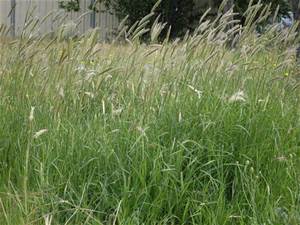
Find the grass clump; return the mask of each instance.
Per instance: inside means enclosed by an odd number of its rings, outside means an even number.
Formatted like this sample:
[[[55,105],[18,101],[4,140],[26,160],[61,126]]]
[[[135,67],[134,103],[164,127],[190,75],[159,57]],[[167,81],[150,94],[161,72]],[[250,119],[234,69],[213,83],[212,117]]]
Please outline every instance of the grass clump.
[[[273,26],[260,36],[255,35],[250,26],[242,29],[237,26],[226,31],[227,25],[220,20],[200,25],[199,30],[182,41],[168,41],[146,45],[140,44],[136,35],[133,40],[126,36],[128,44],[97,45],[97,30],[76,40],[62,40],[59,35],[52,40],[22,36],[19,40],[1,42],[0,64],[0,224],[239,224],[300,224],[300,190],[299,173],[300,117],[298,81],[299,67],[296,63],[294,50],[286,46],[292,46],[294,37],[293,28],[288,32],[278,32]],[[228,37],[240,37],[235,48],[227,48]]]

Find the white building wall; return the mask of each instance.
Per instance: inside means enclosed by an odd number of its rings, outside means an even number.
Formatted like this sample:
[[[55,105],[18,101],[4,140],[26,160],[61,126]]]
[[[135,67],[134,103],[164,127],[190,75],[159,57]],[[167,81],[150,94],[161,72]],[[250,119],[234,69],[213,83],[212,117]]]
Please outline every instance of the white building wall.
[[[8,16],[10,9],[10,1],[8,0],[0,0],[0,26],[3,25],[5,25],[8,29],[10,22],[10,18]]]
[[[45,34],[55,30],[60,26],[71,21],[78,23],[77,30],[80,35],[90,29],[91,21],[90,13],[88,14],[84,14],[90,12],[88,8],[91,0],[81,0],[81,10],[78,12],[66,12],[58,7],[58,0],[16,0],[15,17],[15,31],[16,35],[20,35],[25,25],[25,20],[31,18],[41,20],[45,19],[43,23],[38,26],[37,33],[41,34]],[[96,14],[96,26],[100,28],[101,34],[101,39],[106,39],[118,25],[118,20],[114,14],[113,16],[110,12],[106,11],[104,6],[102,6],[100,12]],[[9,17],[9,13],[11,10],[11,0],[0,0],[0,24],[5,24],[7,27],[11,27],[11,14]]]

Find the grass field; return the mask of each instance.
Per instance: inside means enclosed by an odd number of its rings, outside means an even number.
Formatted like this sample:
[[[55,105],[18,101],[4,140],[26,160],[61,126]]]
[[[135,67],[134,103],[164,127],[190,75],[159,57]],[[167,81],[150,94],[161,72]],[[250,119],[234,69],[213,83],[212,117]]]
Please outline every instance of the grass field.
[[[194,35],[187,36],[183,41],[156,42],[156,29],[151,30],[153,44],[140,44],[134,36],[124,44],[97,44],[97,30],[77,40],[63,41],[58,37],[53,40],[21,37],[17,40],[0,41],[0,224],[16,225],[23,224],[109,224],[113,225],[158,224],[216,224],[247,224],[251,225],[274,224],[300,224],[300,143],[299,66],[296,62],[293,46],[294,35],[293,30],[278,32],[272,26],[262,35],[256,36],[250,26],[244,29],[235,48],[228,48],[222,27],[214,30],[215,24],[210,24]],[[138,37],[141,30],[137,29],[135,33]]]

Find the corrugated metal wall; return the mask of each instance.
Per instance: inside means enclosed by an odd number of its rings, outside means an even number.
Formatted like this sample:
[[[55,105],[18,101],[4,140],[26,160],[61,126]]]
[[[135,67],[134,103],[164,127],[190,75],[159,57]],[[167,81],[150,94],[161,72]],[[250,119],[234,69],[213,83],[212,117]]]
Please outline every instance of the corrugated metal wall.
[[[10,1],[6,0],[0,0],[0,25],[1,27],[6,26],[4,27],[8,28],[10,24],[10,18],[8,16],[9,12],[11,8],[10,5]]]
[[[15,32],[11,32],[11,34],[20,35],[20,34],[24,28],[26,15],[31,14],[30,18],[42,20],[47,17],[42,24],[39,25],[37,31],[40,34],[44,34],[53,31],[63,24],[66,24],[72,21],[79,25],[76,30],[81,34],[91,29],[92,21],[91,12],[88,8],[92,0],[80,0],[81,8],[79,12],[66,12],[58,7],[58,0],[14,0],[16,4],[14,17],[11,11],[12,9],[11,4],[12,0],[0,0],[0,24],[4,24],[8,27],[13,28],[13,21],[15,21]],[[105,40],[110,37],[114,29],[117,28],[119,22],[116,16],[107,11],[104,6],[101,6],[100,12],[96,13],[95,18],[95,25],[100,28],[101,34],[101,39]]]

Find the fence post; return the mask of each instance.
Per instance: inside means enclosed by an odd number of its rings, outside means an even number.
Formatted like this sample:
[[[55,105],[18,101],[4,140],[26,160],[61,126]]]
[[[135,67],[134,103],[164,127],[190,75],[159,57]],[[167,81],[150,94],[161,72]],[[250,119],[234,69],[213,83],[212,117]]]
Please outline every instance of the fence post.
[[[95,28],[96,26],[96,18],[95,3],[96,3],[95,0],[91,0],[90,5],[91,3],[91,9],[92,11],[90,17],[90,27]]]
[[[16,34],[16,0],[11,0],[11,7],[10,18],[11,28],[10,26],[11,32],[11,34],[14,38]]]

